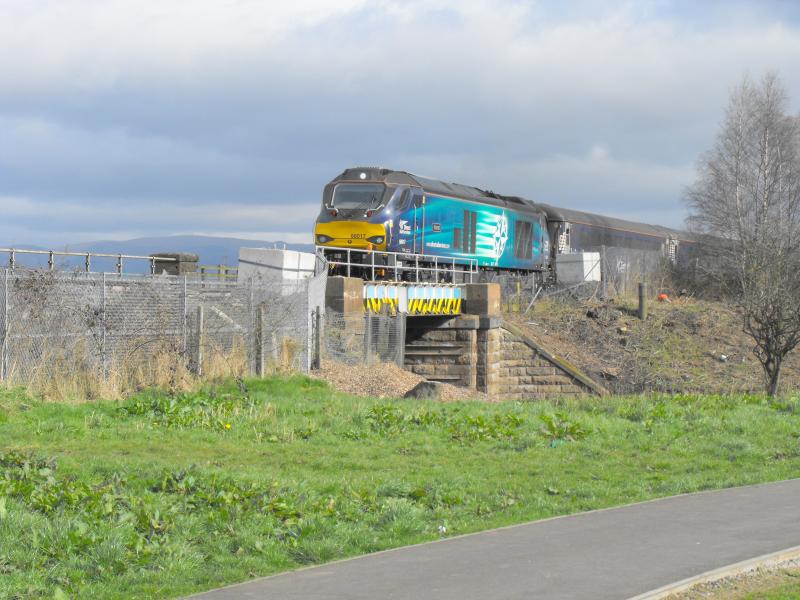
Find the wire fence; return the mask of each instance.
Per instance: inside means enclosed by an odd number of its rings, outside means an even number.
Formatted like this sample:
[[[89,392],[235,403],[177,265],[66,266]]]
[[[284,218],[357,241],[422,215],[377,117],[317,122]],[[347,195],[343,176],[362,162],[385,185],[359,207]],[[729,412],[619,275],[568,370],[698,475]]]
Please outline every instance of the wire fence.
[[[371,364],[383,362],[394,363],[402,366],[404,359],[404,346],[406,317],[402,315],[393,316],[380,314],[349,315],[328,311],[319,319],[320,335],[314,337],[318,346],[320,359],[348,364]]]
[[[661,251],[634,250],[626,248],[604,246],[593,250],[599,253],[600,281],[589,281],[565,284],[557,281],[553,284],[543,285],[539,278],[532,275],[523,276],[507,274],[495,275],[491,281],[500,284],[503,309],[508,312],[528,312],[537,301],[560,296],[569,296],[579,299],[621,297],[632,297],[638,293],[638,283],[647,283],[650,294],[654,296],[663,291],[670,291],[674,284],[675,266]]]
[[[315,309],[324,306],[325,275],[291,282],[263,282],[205,281],[195,277],[162,275],[123,276],[100,273],[71,273],[41,270],[0,269],[0,380],[10,385],[23,385],[53,396],[113,394],[156,385],[181,386],[200,376],[243,375],[278,370],[307,371],[311,365],[312,320]]]

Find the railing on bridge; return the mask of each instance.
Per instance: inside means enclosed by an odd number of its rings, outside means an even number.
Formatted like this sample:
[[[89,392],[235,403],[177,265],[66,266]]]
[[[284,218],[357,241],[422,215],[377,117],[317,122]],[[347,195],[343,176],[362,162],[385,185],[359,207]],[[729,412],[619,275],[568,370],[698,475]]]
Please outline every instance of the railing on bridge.
[[[322,256],[329,267],[341,267],[348,278],[354,273],[366,271],[371,281],[376,281],[379,275],[384,278],[389,274],[391,279],[397,282],[404,280],[403,273],[413,273],[413,282],[422,282],[427,281],[457,283],[459,278],[463,278],[462,283],[471,283],[478,272],[478,259],[446,257],[420,254],[391,252],[322,246],[316,246],[317,254]],[[330,254],[341,254],[345,255],[345,260],[335,259]]]
[[[236,280],[238,277],[238,268],[221,264],[219,265],[198,265],[198,272],[201,280],[207,279],[224,281],[227,280]]]
[[[176,258],[162,257],[119,254],[84,252],[73,252],[46,250],[33,250],[9,248],[0,248],[0,253],[6,253],[8,256],[8,268],[12,270],[17,267],[17,255],[21,254],[28,255],[45,255],[48,257],[47,268],[51,271],[55,270],[55,257],[80,257],[84,259],[84,269],[87,273],[91,272],[92,258],[109,258],[116,259],[115,271],[121,275],[123,272],[123,261],[128,260],[147,260],[150,264],[150,273],[155,275],[156,267],[156,262],[177,262]]]

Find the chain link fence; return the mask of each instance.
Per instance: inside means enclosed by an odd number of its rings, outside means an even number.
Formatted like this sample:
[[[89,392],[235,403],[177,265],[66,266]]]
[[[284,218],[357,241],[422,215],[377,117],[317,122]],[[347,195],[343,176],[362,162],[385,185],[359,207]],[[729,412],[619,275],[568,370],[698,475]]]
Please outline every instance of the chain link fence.
[[[388,362],[402,366],[404,359],[404,346],[406,317],[402,314],[395,316],[367,313],[363,315],[344,315],[336,312],[328,311],[319,318],[320,336],[315,336],[318,346],[320,359],[352,365]]]
[[[590,281],[574,284],[563,284],[556,280],[555,284],[543,285],[537,277],[530,275],[499,274],[492,277],[491,281],[500,284],[503,309],[508,312],[528,312],[538,300],[567,295],[576,299],[585,300],[595,297],[603,298],[618,297],[636,297],[639,283],[648,283],[648,294],[654,296],[663,291],[669,292],[674,285],[675,265],[660,251],[636,250],[618,247],[603,246],[592,250],[600,255],[600,281]]]
[[[325,274],[306,280],[286,282],[257,282],[205,281],[193,276],[145,275],[138,276],[96,273],[72,273],[40,270],[0,269],[0,380],[10,385],[23,385],[52,396],[74,396],[114,395],[153,385],[182,386],[199,377],[235,376],[279,370],[307,371],[311,365],[312,314],[324,304]]]

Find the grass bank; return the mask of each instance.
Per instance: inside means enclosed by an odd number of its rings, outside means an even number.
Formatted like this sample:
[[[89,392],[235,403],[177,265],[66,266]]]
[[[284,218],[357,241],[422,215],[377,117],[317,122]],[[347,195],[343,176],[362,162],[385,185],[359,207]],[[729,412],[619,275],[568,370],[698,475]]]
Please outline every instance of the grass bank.
[[[303,376],[223,384],[200,392],[172,395],[145,393],[124,401],[74,405],[38,402],[19,392],[0,392],[0,598],[32,597],[167,598],[257,576],[368,552],[503,525],[679,493],[800,476],[800,401],[769,402],[757,397],[708,396],[642,397],[502,404],[367,400],[334,393],[323,383]]]

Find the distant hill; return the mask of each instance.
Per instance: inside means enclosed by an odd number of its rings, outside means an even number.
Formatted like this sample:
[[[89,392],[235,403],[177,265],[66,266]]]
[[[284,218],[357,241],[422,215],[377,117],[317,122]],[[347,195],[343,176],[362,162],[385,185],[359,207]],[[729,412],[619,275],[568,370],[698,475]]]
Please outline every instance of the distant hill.
[[[314,252],[313,244],[295,244],[273,241],[194,235],[177,235],[173,236],[149,237],[117,241],[101,240],[58,247],[51,249],[60,251],[139,255],[150,255],[161,252],[185,252],[199,254],[200,264],[211,265],[225,264],[236,267],[238,260],[238,255],[240,247],[274,247],[307,252]],[[42,267],[47,265],[47,256],[18,255],[17,264]],[[84,260],[77,257],[61,257],[56,260],[60,268],[83,268]],[[115,267],[115,259],[93,259],[93,270],[106,271],[113,271]],[[130,261],[124,264],[125,272],[145,272],[148,266],[142,261]],[[18,248],[42,250],[46,248],[20,245]],[[0,256],[0,264],[4,264],[8,256]]]

